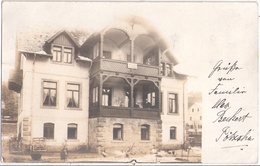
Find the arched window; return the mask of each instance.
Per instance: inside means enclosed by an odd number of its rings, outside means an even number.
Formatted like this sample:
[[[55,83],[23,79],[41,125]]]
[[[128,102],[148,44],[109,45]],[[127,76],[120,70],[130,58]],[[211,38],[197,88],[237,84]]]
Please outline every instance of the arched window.
[[[150,138],[150,126],[145,124],[146,125],[141,125],[141,140],[149,140]]]
[[[54,124],[52,123],[44,123],[43,136],[44,137],[47,139],[54,139]]]
[[[77,139],[77,124],[73,123],[69,123],[71,124],[68,124],[67,131],[67,139]]]
[[[175,126],[171,126],[170,129],[170,139],[176,139],[176,127]]]
[[[123,140],[123,125],[118,123],[117,123],[113,125],[113,140]]]

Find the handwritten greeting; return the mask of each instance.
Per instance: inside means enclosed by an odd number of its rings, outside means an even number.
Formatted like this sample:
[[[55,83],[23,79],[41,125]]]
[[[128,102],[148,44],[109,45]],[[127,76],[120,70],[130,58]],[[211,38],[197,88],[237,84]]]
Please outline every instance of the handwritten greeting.
[[[208,77],[210,79],[216,80],[215,86],[209,90],[208,95],[211,96],[216,96],[218,99],[214,103],[211,108],[215,115],[214,119],[215,119],[212,123],[224,124],[224,127],[219,131],[220,135],[215,138],[215,142],[219,142],[221,141],[226,142],[230,142],[230,146],[226,146],[221,148],[231,148],[235,147],[248,146],[248,142],[255,140],[251,135],[254,129],[249,129],[245,131],[231,126],[230,123],[243,123],[250,120],[251,116],[249,111],[248,113],[242,106],[234,106],[229,100],[235,95],[242,96],[247,93],[246,87],[239,85],[239,82],[235,81],[237,78],[237,73],[243,70],[238,61],[232,62],[224,62],[223,60],[219,60],[214,66]],[[226,85],[232,85],[232,87],[228,86]],[[243,148],[240,149],[243,150]]]

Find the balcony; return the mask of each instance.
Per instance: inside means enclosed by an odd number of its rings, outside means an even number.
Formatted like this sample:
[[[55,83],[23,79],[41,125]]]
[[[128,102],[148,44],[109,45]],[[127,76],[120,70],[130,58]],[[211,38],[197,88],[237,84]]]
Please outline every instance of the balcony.
[[[22,87],[23,71],[24,70],[13,70],[10,72],[10,76],[8,82],[8,86],[10,90],[14,90],[15,92],[20,93]]]
[[[158,66],[147,65],[138,63],[132,63],[124,61],[109,59],[99,59],[95,61],[94,62],[90,72],[93,74],[99,71],[100,70],[115,72],[131,74],[137,75],[150,76],[154,76],[158,77],[160,75],[160,71]]]
[[[160,119],[160,110],[158,109],[150,108],[152,109],[140,108],[127,108],[121,107],[105,106],[101,106],[101,107],[99,110],[98,107],[93,108],[95,107],[90,108],[90,112],[89,116],[90,118],[101,117],[110,117],[123,118],[127,118],[146,119]]]

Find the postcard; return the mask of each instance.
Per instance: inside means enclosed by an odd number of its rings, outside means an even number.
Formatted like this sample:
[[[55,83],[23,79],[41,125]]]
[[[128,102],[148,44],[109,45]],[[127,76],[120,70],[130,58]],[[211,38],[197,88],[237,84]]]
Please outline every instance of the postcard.
[[[126,164],[130,165],[147,164],[192,164],[196,163],[211,164],[256,164],[258,160],[258,49],[258,2],[109,2],[68,1],[64,2],[33,2],[3,1],[2,6],[2,52],[1,145],[1,163],[21,163],[26,164],[37,163],[82,164]]]

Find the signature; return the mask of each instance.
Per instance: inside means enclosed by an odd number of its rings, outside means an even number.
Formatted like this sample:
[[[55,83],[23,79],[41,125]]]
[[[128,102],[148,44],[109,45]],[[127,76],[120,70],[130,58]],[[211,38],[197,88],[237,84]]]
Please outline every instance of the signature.
[[[228,65],[223,67],[222,65],[223,61],[224,60],[221,60],[217,62],[215,66],[214,66],[212,71],[211,72],[208,77],[209,78],[216,72],[222,71],[226,71],[226,74],[230,74],[229,73],[237,70],[241,70],[242,68],[237,66],[238,61],[235,61],[233,64],[229,63],[228,64]]]
[[[213,122],[213,123],[218,122],[228,122],[232,121],[239,122],[244,122],[247,118],[251,118],[251,116],[249,116],[249,113],[242,115],[238,115],[242,110],[242,108],[240,108],[231,116],[227,116],[225,115],[227,111],[229,108],[227,110],[223,110],[217,113],[217,117],[218,116],[216,120],[214,121]]]
[[[240,112],[243,110],[241,106],[232,116],[226,116],[226,112],[231,108],[229,103],[225,97],[224,99],[220,99],[216,102],[212,108],[213,109],[220,109],[222,110],[217,113],[218,118],[217,116],[217,119],[212,123],[219,122],[229,122],[233,121],[238,122],[244,122],[247,118],[251,118],[251,116],[249,116],[249,113],[242,115],[240,115]]]
[[[234,142],[243,141],[252,141],[255,139],[250,135],[250,132],[254,131],[252,130],[254,129],[250,129],[244,134],[238,134],[238,131],[231,131],[230,126],[227,126],[222,129],[222,132],[219,137],[214,140],[217,142],[221,140],[224,141],[236,141]]]

